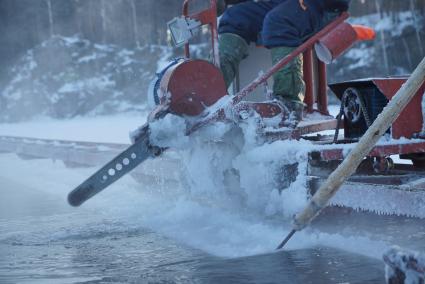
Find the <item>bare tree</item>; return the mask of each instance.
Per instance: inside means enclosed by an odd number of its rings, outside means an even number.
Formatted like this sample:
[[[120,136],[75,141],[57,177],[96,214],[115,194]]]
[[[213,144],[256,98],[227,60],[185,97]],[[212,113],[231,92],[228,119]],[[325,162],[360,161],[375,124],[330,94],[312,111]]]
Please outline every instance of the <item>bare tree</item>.
[[[410,6],[410,10],[414,19],[414,23],[417,28],[415,29],[416,33],[416,37],[421,55],[424,55],[424,52],[423,43],[421,39],[420,31],[419,26],[420,26],[417,15],[417,10],[416,12],[414,0],[410,0],[409,2]]]
[[[135,4],[135,0],[130,0],[130,3],[132,14],[133,32],[136,45],[137,48],[140,48],[140,42],[138,38],[139,33],[138,29],[137,12],[136,6]]]
[[[49,24],[50,37],[52,37],[54,34],[54,29],[53,14],[52,9],[51,0],[45,0],[47,5],[48,14]]]
[[[380,34],[380,40],[381,38],[379,45],[381,46],[385,70],[386,75],[388,75],[390,74],[388,58],[386,46],[385,33],[383,29],[381,29]],[[376,0],[375,3],[377,13],[379,14],[381,19],[383,19],[383,15],[384,16],[381,8],[382,6],[382,0]]]
[[[105,0],[100,0],[100,5],[101,7],[100,12],[101,16],[102,30],[102,43],[106,43],[107,28],[106,19],[107,21],[106,12],[106,5]]]

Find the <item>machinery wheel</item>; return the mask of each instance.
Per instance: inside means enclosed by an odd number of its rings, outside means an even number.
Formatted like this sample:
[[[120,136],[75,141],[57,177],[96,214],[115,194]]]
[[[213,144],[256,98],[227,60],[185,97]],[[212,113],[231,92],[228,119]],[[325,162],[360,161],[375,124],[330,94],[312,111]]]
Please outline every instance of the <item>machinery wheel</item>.
[[[372,124],[372,122],[367,111],[363,96],[361,92],[358,89],[350,87],[350,88],[346,89],[343,95],[343,106],[342,104],[345,119],[349,121],[351,125],[356,123],[363,117],[368,127]]]
[[[378,174],[387,173],[394,168],[394,164],[393,160],[389,157],[375,157],[373,161],[373,168],[375,173],[380,173]]]
[[[360,96],[356,88],[349,88],[347,89],[346,89],[343,95],[343,110],[345,119],[346,119],[352,124],[353,124],[359,121],[362,115]]]

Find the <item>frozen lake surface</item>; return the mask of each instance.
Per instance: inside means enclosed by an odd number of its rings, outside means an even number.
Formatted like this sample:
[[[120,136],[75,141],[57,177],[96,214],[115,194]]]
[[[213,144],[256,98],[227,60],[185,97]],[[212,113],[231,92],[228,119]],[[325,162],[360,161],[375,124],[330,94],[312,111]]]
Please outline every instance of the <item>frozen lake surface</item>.
[[[120,283],[124,282],[143,283],[377,283],[383,283],[383,263],[379,260],[327,247],[316,247],[250,256],[233,257],[222,257],[214,255],[164,236],[146,227],[132,223],[118,216],[106,214],[100,210],[75,210],[68,207],[64,199],[56,196],[47,196],[35,188],[16,181],[0,178],[1,197],[0,206],[0,283]]]
[[[159,195],[144,195],[130,178],[124,178],[123,182],[77,209],[66,204],[66,194],[71,185],[93,169],[66,169],[61,163],[44,160],[23,161],[12,154],[1,154],[0,197],[0,283],[121,283],[125,282],[142,283],[360,283],[382,283],[384,275],[383,264],[379,258],[368,257],[319,244],[322,237],[307,237],[301,234],[293,240],[287,251],[275,253],[273,249],[285,232],[281,227],[255,217],[236,216],[234,212],[228,212],[221,216],[216,210],[208,211],[215,215],[205,217],[205,207],[197,212],[193,204],[184,212],[175,202],[172,209]],[[167,214],[180,212],[181,216],[174,219]],[[14,171],[12,167],[20,167],[21,173]],[[202,220],[190,216],[202,215]],[[219,218],[229,218],[225,222]]]

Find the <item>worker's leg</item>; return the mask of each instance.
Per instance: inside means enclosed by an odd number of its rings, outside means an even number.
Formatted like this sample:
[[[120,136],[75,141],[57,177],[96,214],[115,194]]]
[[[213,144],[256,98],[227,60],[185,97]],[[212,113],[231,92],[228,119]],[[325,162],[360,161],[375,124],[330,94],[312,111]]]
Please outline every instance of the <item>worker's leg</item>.
[[[227,87],[232,83],[241,60],[248,56],[248,46],[250,42],[256,42],[258,35],[262,28],[264,17],[271,9],[277,6],[275,1],[253,2],[251,1],[238,4],[227,9],[220,20],[219,31],[219,43],[220,65]]]
[[[303,80],[302,65],[302,56],[300,55],[273,75],[274,82],[273,85],[273,92],[274,96],[285,104],[292,113],[292,120],[297,124],[302,118],[303,110],[304,106],[303,101],[304,97],[305,85]],[[296,48],[292,47],[276,47],[271,49],[272,63],[275,64],[292,52]]]
[[[306,40],[310,36],[322,26],[323,10],[319,1],[313,0],[305,0],[306,10],[302,8],[298,0],[287,0],[279,5],[269,12],[265,18],[262,34],[264,45],[271,49],[272,60],[274,65],[294,50]],[[274,75],[273,93],[279,99],[285,102],[294,113],[295,119],[300,120],[302,115],[304,92],[304,85],[302,73],[302,57],[300,55]]]
[[[295,102],[302,102],[304,98],[304,86],[302,68],[302,56],[300,55],[280,70],[274,74],[273,95],[280,96]],[[276,47],[271,49],[272,63],[275,64],[295,50],[295,48],[291,47]]]
[[[228,88],[234,79],[236,74],[239,67],[239,63],[248,56],[248,45],[245,40],[236,34],[230,33],[219,34],[219,44],[220,66],[227,88]]]

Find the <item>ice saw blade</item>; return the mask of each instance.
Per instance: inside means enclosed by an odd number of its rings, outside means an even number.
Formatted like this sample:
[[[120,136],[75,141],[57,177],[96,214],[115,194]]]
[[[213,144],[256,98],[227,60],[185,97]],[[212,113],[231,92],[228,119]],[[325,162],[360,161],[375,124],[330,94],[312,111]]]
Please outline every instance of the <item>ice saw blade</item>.
[[[118,155],[68,194],[68,203],[73,206],[79,206],[86,201],[116,181],[133,169],[148,158],[160,155],[165,149],[153,146],[149,143],[149,128],[147,124],[141,128],[138,136],[134,144]]]

